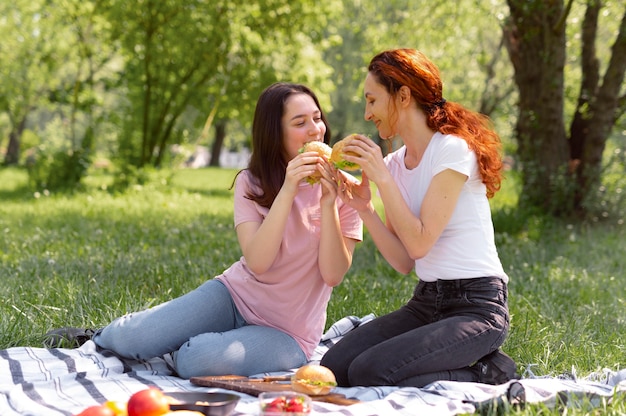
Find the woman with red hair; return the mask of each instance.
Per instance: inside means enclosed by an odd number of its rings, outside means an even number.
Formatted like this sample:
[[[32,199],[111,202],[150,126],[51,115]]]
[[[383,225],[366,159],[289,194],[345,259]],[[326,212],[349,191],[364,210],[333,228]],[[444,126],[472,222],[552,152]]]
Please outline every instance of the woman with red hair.
[[[414,269],[419,279],[411,299],[401,308],[356,329],[329,350],[320,362],[335,373],[339,386],[392,385],[422,387],[437,380],[448,380],[501,384],[515,377],[516,366],[512,359],[498,348],[505,342],[509,327],[507,276],[503,269],[495,246],[493,225],[488,200],[501,187],[501,142],[486,117],[442,98],[442,83],[437,67],[421,52],[411,49],[398,49],[381,52],[371,60],[364,86],[365,120],[373,121],[383,141],[399,136],[403,143],[402,147],[383,158],[380,147],[366,136],[357,135],[344,148],[346,160],[360,165],[363,179],[358,185],[346,181],[339,188],[341,199],[357,210],[380,252],[395,269],[406,274]],[[371,200],[370,181],[375,183],[384,206],[385,223],[377,213]]]

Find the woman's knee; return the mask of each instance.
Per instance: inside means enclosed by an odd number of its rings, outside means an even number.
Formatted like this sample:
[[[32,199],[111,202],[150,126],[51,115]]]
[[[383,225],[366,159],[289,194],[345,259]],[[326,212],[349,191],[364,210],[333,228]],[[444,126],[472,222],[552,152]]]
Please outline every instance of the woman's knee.
[[[350,386],[372,386],[393,385],[393,383],[383,376],[384,371],[373,366],[371,362],[369,364],[357,359],[353,361],[348,369],[347,374]]]
[[[148,359],[153,357],[143,356],[141,346],[146,344],[139,334],[138,328],[126,324],[132,317],[132,313],[118,318],[107,326],[101,329],[94,335],[93,340],[99,347],[113,351],[119,355],[127,358],[140,359]]]
[[[340,386],[349,386],[348,382],[346,367],[346,363],[341,360],[341,356],[331,349],[332,350],[327,351],[320,361],[320,365],[324,366],[328,368],[332,371],[336,378],[337,384]]]
[[[210,337],[217,338],[221,338],[223,334],[217,333],[203,334],[199,337],[193,337],[183,344],[174,354],[174,359],[176,370],[179,376],[183,378],[188,378],[196,376],[206,376],[230,374],[239,374],[240,370],[245,363],[246,352],[244,346],[239,342],[233,341],[223,348],[216,348],[216,345],[224,345],[217,340],[209,341],[206,339]]]

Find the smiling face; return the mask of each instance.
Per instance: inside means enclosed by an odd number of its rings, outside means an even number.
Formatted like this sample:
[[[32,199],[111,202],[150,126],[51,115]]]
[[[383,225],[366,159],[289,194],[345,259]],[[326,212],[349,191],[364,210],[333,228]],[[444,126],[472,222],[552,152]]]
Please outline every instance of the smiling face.
[[[282,119],[283,139],[283,145],[288,161],[296,156],[305,143],[312,141],[324,141],[324,136],[326,132],[326,126],[322,118],[321,112],[312,97],[303,93],[293,94],[285,101]]]
[[[384,139],[391,139],[397,134],[396,129],[397,115],[395,111],[395,104],[392,97],[383,85],[379,83],[376,77],[369,72],[365,79],[364,88],[364,94],[366,103],[364,117],[366,121],[371,121],[375,124],[381,138]]]

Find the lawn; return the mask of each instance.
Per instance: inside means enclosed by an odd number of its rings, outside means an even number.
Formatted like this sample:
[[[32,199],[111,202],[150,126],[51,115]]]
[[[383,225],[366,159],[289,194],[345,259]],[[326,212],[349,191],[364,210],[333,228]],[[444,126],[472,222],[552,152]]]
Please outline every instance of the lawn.
[[[219,273],[241,256],[232,225],[232,193],[229,189],[236,170],[210,169],[169,171],[156,174],[148,184],[118,194],[107,191],[109,180],[105,175],[90,176],[85,191],[74,195],[34,193],[26,189],[26,173],[12,168],[0,171],[0,348],[25,345],[40,346],[43,334],[49,329],[67,325],[96,328],[125,312],[145,308],[186,292]],[[503,348],[516,360],[521,370],[531,369],[534,374],[554,376],[574,372],[581,376],[606,368],[614,370],[625,368],[626,294],[624,275],[626,268],[626,242],[623,221],[590,224],[562,222],[541,217],[525,216],[514,210],[518,189],[515,177],[512,173],[492,203],[499,252],[510,279],[509,302],[512,318],[511,332]],[[346,315],[383,314],[402,305],[412,293],[417,277],[400,275],[388,266],[366,233],[364,242],[357,246],[353,266],[342,284],[335,289],[328,311],[328,325]],[[581,409],[578,414],[625,414],[626,404],[620,399],[605,409]],[[533,406],[519,414],[553,414],[539,406]]]

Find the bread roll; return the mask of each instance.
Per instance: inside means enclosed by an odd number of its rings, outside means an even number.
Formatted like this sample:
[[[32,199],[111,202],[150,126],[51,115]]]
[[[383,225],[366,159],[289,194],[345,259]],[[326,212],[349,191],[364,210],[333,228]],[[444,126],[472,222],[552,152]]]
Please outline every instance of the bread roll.
[[[337,385],[335,376],[329,368],[320,365],[310,364],[299,368],[292,378],[291,383],[292,388],[294,391],[310,395],[326,395]]]
[[[323,158],[327,160],[330,158],[332,151],[331,147],[326,144],[326,143],[318,141],[312,141],[305,144],[299,151],[299,153],[309,152],[313,151],[317,152]],[[318,183],[322,175],[317,169],[313,174],[309,176],[305,179],[308,183],[313,184]]]
[[[330,158],[330,162],[333,163],[336,168],[347,171],[352,171],[359,170],[360,166],[355,163],[346,161],[344,157],[346,154],[354,156],[359,156],[353,152],[344,152],[343,149],[353,138],[356,134],[352,134],[347,136],[333,145],[331,154]]]

